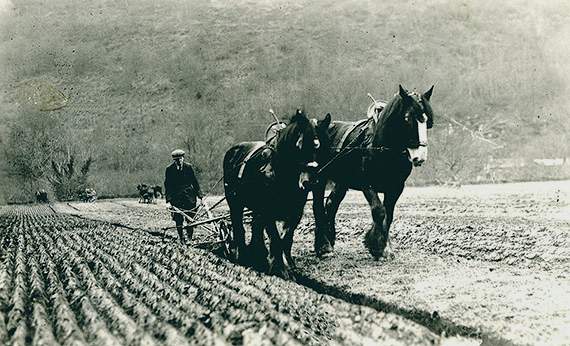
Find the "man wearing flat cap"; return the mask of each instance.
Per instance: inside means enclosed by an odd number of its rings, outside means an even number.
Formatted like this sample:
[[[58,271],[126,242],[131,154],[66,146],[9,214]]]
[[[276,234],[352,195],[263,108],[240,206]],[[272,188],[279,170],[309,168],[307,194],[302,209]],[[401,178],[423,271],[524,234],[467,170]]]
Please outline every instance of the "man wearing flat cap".
[[[184,162],[184,158],[185,152],[180,149],[176,149],[171,153],[173,161],[166,169],[164,187],[165,185],[165,196],[166,202],[179,209],[187,215],[193,218],[196,213],[196,208],[197,204],[203,196],[193,169],[189,163]],[[175,222],[181,244],[185,244],[185,239],[183,231],[184,216],[180,212],[172,211],[172,217]],[[193,234],[193,228],[186,227],[187,236],[191,241]]]

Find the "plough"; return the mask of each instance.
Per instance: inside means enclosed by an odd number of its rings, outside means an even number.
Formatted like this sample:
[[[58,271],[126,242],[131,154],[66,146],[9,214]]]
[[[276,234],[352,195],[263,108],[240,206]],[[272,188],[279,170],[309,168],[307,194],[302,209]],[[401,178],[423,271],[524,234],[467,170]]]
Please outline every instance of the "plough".
[[[213,205],[210,207],[203,198],[202,200],[202,204],[196,207],[198,209],[194,217],[190,216],[189,211],[185,211],[180,209],[175,206],[171,205],[167,208],[170,212],[181,214],[187,223],[184,227],[185,229],[190,228],[201,227],[207,230],[210,237],[214,238],[214,240],[192,244],[197,247],[202,247],[206,245],[222,244],[224,255],[229,256],[231,248],[232,238],[231,226],[229,213],[217,216],[214,216],[212,210],[219,205],[225,200],[225,196]],[[175,226],[161,228],[163,231],[162,237],[163,241],[168,230],[177,228]],[[245,211],[244,216],[251,216],[251,211]],[[200,220],[204,216],[208,217],[206,219]]]

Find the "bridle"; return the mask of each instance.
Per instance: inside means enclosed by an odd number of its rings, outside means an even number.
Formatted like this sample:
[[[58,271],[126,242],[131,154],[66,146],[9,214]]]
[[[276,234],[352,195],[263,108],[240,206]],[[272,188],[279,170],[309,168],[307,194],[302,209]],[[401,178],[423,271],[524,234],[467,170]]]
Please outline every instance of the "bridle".
[[[413,91],[408,93],[408,96],[412,98],[418,98],[414,101],[416,101],[420,107],[421,111],[422,111],[420,120],[414,119],[418,124],[418,126],[426,126],[425,132],[427,130],[427,126],[428,118],[424,104],[423,97],[418,93]],[[420,133],[419,136],[418,143],[414,143],[409,147],[417,147],[415,148],[424,147],[428,147],[427,136],[427,131],[424,138],[420,138],[423,136]],[[424,124],[426,125],[419,125]]]

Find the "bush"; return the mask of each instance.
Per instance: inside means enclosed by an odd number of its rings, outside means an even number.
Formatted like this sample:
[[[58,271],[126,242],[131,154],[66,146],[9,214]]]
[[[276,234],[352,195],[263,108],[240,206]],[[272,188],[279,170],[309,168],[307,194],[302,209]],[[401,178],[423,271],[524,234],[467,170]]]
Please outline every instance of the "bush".
[[[52,169],[52,173],[49,178],[48,178],[53,188],[56,198],[60,201],[78,200],[80,197],[87,187],[87,179],[90,168],[93,159],[89,158],[83,163],[79,172],[76,171],[75,162],[75,156],[71,154],[66,158],[58,162],[52,160],[51,165]]]

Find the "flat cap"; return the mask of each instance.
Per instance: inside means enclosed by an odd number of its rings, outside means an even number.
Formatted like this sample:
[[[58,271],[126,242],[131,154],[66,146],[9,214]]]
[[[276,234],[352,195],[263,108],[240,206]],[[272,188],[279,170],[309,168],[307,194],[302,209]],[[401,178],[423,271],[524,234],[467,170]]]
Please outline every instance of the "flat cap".
[[[184,151],[180,149],[175,149],[177,150],[172,151],[171,156],[172,154],[172,158],[177,158],[182,157],[186,154],[185,153]]]

